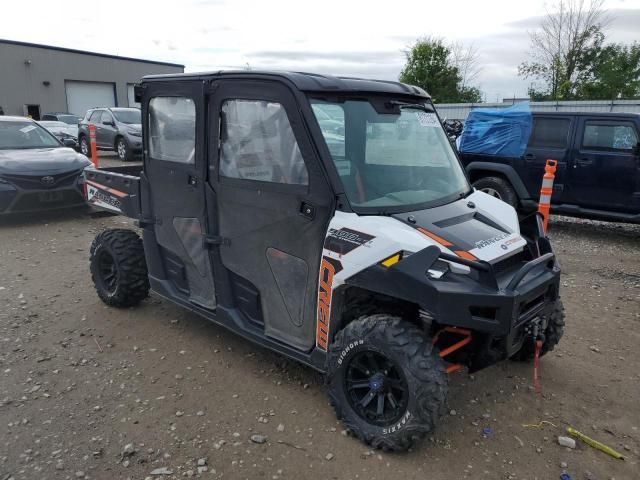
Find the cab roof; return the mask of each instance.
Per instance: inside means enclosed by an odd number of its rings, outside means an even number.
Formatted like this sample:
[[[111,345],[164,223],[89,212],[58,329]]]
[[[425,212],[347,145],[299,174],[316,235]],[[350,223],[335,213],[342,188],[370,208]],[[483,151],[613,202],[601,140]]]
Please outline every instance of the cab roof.
[[[237,71],[224,71],[193,73],[154,75],[145,76],[142,80],[143,83],[157,81],[178,80],[212,80],[226,78],[249,79],[262,79],[283,80],[291,82],[298,90],[310,92],[348,92],[353,93],[357,92],[408,95],[421,97],[429,99],[430,97],[422,88],[393,81],[367,79],[335,76],[301,72],[281,71],[273,71],[239,70]]]

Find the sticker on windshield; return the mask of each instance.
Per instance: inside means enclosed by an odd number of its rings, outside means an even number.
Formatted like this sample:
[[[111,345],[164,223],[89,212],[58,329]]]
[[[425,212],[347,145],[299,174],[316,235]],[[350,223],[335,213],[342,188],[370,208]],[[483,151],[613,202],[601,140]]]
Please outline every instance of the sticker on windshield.
[[[435,113],[420,112],[416,112],[415,115],[416,115],[421,126],[426,127],[439,127],[440,125],[437,117]]]
[[[32,125],[28,125],[28,126],[22,128],[19,130],[23,133],[27,133],[35,129],[36,129],[36,127]]]

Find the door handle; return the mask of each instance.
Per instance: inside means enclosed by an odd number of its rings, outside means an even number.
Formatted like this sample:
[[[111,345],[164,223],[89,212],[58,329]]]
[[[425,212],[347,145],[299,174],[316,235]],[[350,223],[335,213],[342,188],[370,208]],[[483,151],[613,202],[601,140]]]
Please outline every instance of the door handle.
[[[537,155],[529,153],[524,155],[524,160],[527,161],[535,161],[537,157],[535,156]]]
[[[577,159],[576,161],[577,165],[584,166],[589,166],[593,164],[593,160],[592,159],[584,158],[582,159]]]

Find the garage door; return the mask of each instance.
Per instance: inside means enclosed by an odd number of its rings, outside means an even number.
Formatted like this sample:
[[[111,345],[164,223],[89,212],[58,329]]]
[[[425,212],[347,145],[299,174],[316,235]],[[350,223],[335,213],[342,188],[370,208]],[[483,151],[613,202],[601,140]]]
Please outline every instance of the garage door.
[[[128,89],[128,106],[131,107],[135,107],[139,108],[141,107],[140,103],[139,103],[135,101],[134,88],[134,84],[129,84],[127,85]]]
[[[96,107],[112,107],[116,106],[115,99],[115,87],[114,83],[92,82],[66,81],[65,84],[68,112],[83,116],[89,108]]]

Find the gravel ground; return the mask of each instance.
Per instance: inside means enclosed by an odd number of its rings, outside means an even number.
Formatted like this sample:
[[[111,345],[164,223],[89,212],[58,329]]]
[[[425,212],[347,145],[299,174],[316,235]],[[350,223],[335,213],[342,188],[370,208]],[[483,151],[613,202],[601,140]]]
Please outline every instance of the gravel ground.
[[[70,213],[31,217],[0,223],[0,479],[138,479],[155,478],[302,479],[558,479],[565,469],[573,479],[636,479],[640,477],[640,371],[640,226],[553,218],[549,229],[563,267],[562,292],[567,314],[567,331],[559,347],[541,361],[542,396],[531,392],[531,365],[505,362],[473,375],[458,372],[450,377],[449,413],[431,437],[407,454],[376,453],[346,434],[333,416],[320,375],[249,343],[215,325],[153,296],[136,309],[110,310],[97,299],[88,274],[88,248],[95,234],[104,228],[130,225],[121,217],[92,218],[85,213]],[[557,438],[570,425],[624,453],[625,461],[614,459],[579,442],[575,450],[558,445]]]

